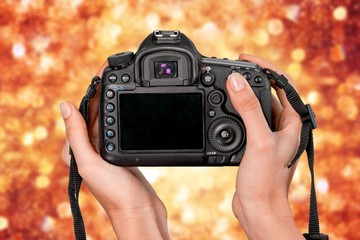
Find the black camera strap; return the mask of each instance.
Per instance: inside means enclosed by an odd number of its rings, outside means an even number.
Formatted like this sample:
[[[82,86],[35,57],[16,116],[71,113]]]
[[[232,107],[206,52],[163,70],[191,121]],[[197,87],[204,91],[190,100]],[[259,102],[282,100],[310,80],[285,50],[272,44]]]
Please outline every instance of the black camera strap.
[[[328,240],[328,236],[320,233],[316,194],[315,188],[314,169],[314,147],[312,130],[317,128],[315,116],[309,104],[305,105],[296,91],[284,76],[277,73],[270,69],[264,69],[264,72],[267,74],[268,78],[275,81],[276,86],[284,90],[291,105],[300,116],[303,123],[301,133],[300,145],[295,157],[289,164],[288,168],[293,166],[304,151],[306,150],[308,158],[308,163],[311,175],[310,211],[309,212],[309,227],[308,232],[303,235],[308,240]],[[79,204],[79,195],[82,179],[78,171],[75,157],[70,147],[70,153],[71,157],[68,190],[69,199],[74,222],[74,226],[75,238],[78,240],[86,240],[86,234],[83,220]],[[95,76],[88,88],[86,94],[83,98],[80,104],[79,110],[85,120],[86,124],[88,124],[89,110],[90,101],[95,96],[96,88],[100,81],[100,77]]]
[[[290,83],[289,85],[287,78],[283,75],[279,75],[274,71],[270,69],[264,69],[264,71],[267,75],[269,79],[273,79],[275,81],[275,85],[284,90],[286,94],[287,99],[294,109],[299,115],[303,123],[301,131],[300,144],[299,148],[295,156],[292,161],[288,164],[288,168],[292,167],[296,162],[304,151],[306,150],[311,177],[310,207],[309,212],[309,216],[308,233],[302,235],[308,240],[327,240],[328,236],[320,232],[317,203],[315,187],[314,164],[314,154],[313,131],[317,126],[314,112],[309,104],[305,105],[296,91]]]
[[[70,163],[70,167],[68,187],[68,194],[72,213],[73,217],[74,224],[75,240],[86,240],[86,235],[83,218],[81,212],[79,204],[79,195],[82,179],[78,171],[75,157],[70,147],[69,151],[71,158]],[[83,117],[88,126],[89,114],[89,108],[91,99],[95,96],[97,87],[100,82],[100,77],[96,76],[92,79],[87,91],[80,104],[79,110]]]

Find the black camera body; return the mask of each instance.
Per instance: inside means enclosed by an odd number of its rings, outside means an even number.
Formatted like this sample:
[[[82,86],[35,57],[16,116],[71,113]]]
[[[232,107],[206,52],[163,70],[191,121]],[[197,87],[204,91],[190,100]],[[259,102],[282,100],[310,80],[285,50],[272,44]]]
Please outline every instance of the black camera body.
[[[260,102],[265,118],[271,127],[271,87],[267,77],[257,64],[245,61],[211,58],[205,57],[199,53],[190,39],[178,31],[155,31],[142,42],[137,53],[125,52],[113,55],[108,58],[109,66],[104,70],[100,86],[99,119],[99,144],[101,156],[107,161],[113,164],[123,166],[214,166],[239,165],[246,147],[246,131],[241,118],[232,105],[225,86],[229,73],[238,72],[246,78]]]

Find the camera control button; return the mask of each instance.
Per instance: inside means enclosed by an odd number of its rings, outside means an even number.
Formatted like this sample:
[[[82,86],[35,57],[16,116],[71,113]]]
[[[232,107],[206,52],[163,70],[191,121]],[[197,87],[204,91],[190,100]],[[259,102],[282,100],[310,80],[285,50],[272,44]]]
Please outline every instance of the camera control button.
[[[112,138],[115,136],[115,132],[112,130],[107,130],[106,132],[106,136],[111,139]]]
[[[106,105],[106,110],[109,112],[113,112],[115,110],[115,106],[113,104],[109,103],[107,104]]]
[[[106,145],[106,149],[111,152],[112,151],[115,149],[115,145],[113,143],[109,143]]]
[[[128,83],[130,80],[130,76],[127,74],[123,74],[121,77],[121,81],[124,83]]]
[[[211,117],[215,117],[216,113],[214,110],[210,110],[209,112],[208,110],[208,116]]]
[[[219,134],[219,136],[221,140],[223,143],[227,143],[231,142],[232,138],[233,140],[233,135],[231,131],[227,129],[223,129],[225,130],[221,130]]]
[[[257,76],[257,78],[256,76],[254,80],[256,84],[257,82],[258,84],[262,82],[263,80],[261,76]]]
[[[216,163],[220,164],[224,164],[225,162],[225,156],[219,155],[217,156],[216,157]]]
[[[215,80],[215,76],[213,74],[209,73],[205,73],[202,77],[202,81],[204,85],[208,86],[212,85]]]
[[[117,81],[117,76],[114,74],[110,74],[108,77],[109,81],[113,83]]]
[[[208,159],[208,163],[211,164],[215,164],[217,159],[217,158],[216,154],[215,156],[209,156]]]
[[[249,81],[251,78],[252,77],[251,73],[247,72],[246,71],[243,75],[245,78],[246,79]]]
[[[115,123],[115,119],[112,117],[107,117],[106,119],[106,123],[109,125],[113,125]]]
[[[115,95],[114,91],[110,90],[109,89],[106,93],[106,97],[110,99],[112,99]]]

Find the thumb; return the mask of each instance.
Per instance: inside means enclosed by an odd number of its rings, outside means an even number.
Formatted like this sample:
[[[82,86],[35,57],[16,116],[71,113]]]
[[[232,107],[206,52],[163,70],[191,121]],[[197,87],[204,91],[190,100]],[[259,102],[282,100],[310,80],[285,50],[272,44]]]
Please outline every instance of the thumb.
[[[68,102],[63,102],[60,106],[61,113],[64,120],[66,131],[66,136],[68,140],[72,150],[76,158],[76,162],[79,168],[79,172],[83,172],[87,167],[93,165],[96,161],[98,155],[97,154],[90,142],[87,129],[86,124],[81,114],[78,110],[72,103]]]
[[[247,81],[243,76],[238,73],[234,73],[228,76],[228,80],[226,84],[227,91],[233,106],[243,119],[245,126],[247,134],[248,141],[251,141],[253,139],[262,139],[265,134],[272,133],[268,126],[260,105],[260,103],[254,93]]]

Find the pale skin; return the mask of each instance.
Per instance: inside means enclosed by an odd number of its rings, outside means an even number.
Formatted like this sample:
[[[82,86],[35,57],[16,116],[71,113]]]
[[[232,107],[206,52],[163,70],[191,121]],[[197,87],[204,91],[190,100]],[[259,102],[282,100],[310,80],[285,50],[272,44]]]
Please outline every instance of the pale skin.
[[[289,103],[283,91],[275,87],[277,98],[273,96],[273,127],[272,131],[267,124],[258,100],[245,79],[239,74],[230,74],[226,86],[231,102],[244,121],[247,133],[247,147],[237,174],[235,191],[232,204],[233,213],[250,239],[273,240],[304,239],[295,224],[288,200],[289,187],[295,171],[296,165],[288,170],[287,165],[295,155],[300,142],[301,120]],[[69,142],[76,157],[80,175],[82,176],[86,185],[105,210],[109,218],[118,239],[169,239],[167,224],[167,213],[164,205],[138,168],[125,168],[112,165],[103,160],[98,153],[98,135],[97,128],[98,98],[97,94],[90,107],[89,131],[78,110],[72,103],[67,102],[61,103],[61,111],[65,122],[67,141],[64,147],[62,156],[65,163],[69,166],[70,158],[68,152]],[[277,67],[255,56],[243,54],[238,58],[256,63],[265,68],[270,68],[287,77],[294,87],[294,81]],[[105,63],[96,75],[100,76],[107,63]]]

